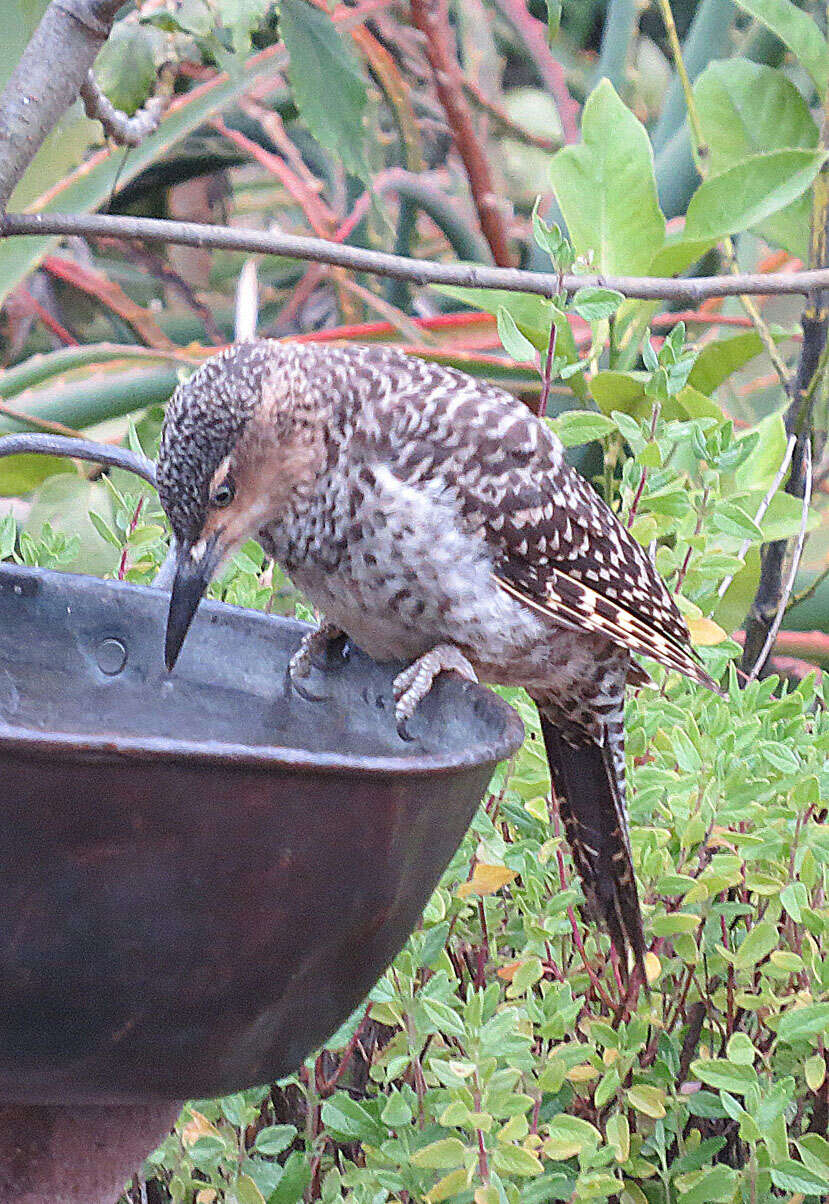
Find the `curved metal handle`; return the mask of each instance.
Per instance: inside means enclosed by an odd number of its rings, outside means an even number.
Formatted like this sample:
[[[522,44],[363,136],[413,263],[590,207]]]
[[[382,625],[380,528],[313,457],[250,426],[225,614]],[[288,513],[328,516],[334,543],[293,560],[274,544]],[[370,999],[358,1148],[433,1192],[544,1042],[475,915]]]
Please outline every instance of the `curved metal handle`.
[[[153,487],[157,488],[155,462],[129,449],[116,447],[89,440],[43,433],[23,433],[0,437],[0,457],[15,454],[38,454],[61,455],[127,470],[139,476]]]

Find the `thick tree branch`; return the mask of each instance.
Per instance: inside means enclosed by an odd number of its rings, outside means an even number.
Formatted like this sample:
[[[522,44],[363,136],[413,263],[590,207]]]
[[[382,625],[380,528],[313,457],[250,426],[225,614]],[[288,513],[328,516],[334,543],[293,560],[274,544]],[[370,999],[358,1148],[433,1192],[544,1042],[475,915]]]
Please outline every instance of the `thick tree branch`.
[[[34,33],[0,97],[0,213],[4,210],[15,187],[46,136],[69,106],[75,101],[98,53],[106,39],[123,0],[53,0]]]
[[[536,273],[519,269],[424,261],[315,238],[216,225],[114,215],[68,215],[42,212],[38,214],[0,214],[0,237],[17,236],[105,237],[258,253],[329,264],[422,285],[439,284],[524,292],[547,297],[555,296],[560,286],[569,293],[588,286],[611,288],[630,298],[673,301],[694,306],[708,298],[741,295],[798,295],[829,288],[829,268],[795,273],[742,274],[681,279],[658,277],[564,275],[560,281],[556,273]]]
[[[452,38],[446,0],[411,0],[412,21],[426,38],[426,51],[434,76],[437,92],[456,146],[463,162],[483,233],[487,240],[496,264],[507,267],[514,261],[509,249],[505,221],[484,147],[479,138],[464,94],[462,74],[452,48]]]

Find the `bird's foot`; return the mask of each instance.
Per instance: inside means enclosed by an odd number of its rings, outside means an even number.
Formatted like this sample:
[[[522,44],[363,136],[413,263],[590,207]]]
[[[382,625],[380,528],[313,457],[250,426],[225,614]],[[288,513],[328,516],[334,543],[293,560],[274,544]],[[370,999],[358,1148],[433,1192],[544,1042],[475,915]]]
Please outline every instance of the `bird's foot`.
[[[343,637],[345,633],[336,625],[326,621],[303,638],[299,647],[289,661],[287,674],[288,682],[300,696],[309,701],[322,701],[324,696],[313,694],[300,684],[301,679],[308,677],[313,666],[315,656],[326,653],[330,644]]]
[[[454,645],[440,644],[416,660],[396,677],[393,684],[395,700],[395,719],[400,736],[404,739],[411,739],[406,729],[406,723],[412,716],[420,703],[428,694],[436,677],[443,672],[453,671],[475,684],[479,679],[468,659]]]

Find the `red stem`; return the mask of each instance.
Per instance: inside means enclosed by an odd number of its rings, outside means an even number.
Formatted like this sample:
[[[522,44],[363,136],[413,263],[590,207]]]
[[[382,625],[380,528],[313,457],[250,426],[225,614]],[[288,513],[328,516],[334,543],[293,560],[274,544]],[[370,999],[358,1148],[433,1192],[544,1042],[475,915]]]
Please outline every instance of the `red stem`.
[[[123,581],[125,577],[127,565],[128,549],[126,543],[122,550],[117,576],[119,581]],[[138,502],[128,529],[127,538],[132,535],[137,525],[144,502],[143,496]]]
[[[490,247],[495,263],[500,266],[511,266],[513,261],[508,242],[506,225],[484,146],[478,136],[463,89],[463,78],[453,50],[447,0],[411,0],[412,21],[426,39],[426,51],[434,76],[437,93],[447,118],[448,125],[465,168],[482,231]]]

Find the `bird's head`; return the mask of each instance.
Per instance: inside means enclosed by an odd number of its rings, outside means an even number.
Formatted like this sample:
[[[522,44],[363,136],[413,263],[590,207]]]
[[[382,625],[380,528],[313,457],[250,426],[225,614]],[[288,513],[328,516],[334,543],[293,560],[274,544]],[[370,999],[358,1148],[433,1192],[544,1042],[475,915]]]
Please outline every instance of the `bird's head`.
[[[172,670],[200,600],[213,576],[231,553],[268,523],[283,516],[297,496],[314,482],[323,458],[323,437],[319,422],[315,420],[308,379],[297,355],[289,346],[263,340],[239,345],[210,359],[176,390],[166,410],[157,465],[158,493],[176,540],[177,557],[166,632],[165,663]]]

